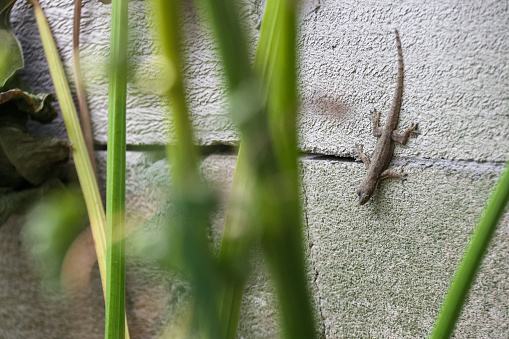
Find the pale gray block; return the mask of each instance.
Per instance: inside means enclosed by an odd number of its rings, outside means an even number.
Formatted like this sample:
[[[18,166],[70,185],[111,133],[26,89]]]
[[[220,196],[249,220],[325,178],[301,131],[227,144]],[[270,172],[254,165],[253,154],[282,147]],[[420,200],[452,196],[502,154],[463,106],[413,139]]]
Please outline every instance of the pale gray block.
[[[506,161],[509,148],[509,102],[506,94],[509,90],[508,78],[509,14],[507,5],[501,1],[471,2],[449,2],[331,1],[314,1],[317,10],[304,13],[299,40],[300,62],[300,89],[302,104],[302,114],[299,122],[302,150],[309,152],[350,156],[355,143],[365,144],[365,149],[371,152],[376,141],[371,132],[370,110],[376,109],[383,114],[380,122],[384,123],[392,101],[396,84],[397,58],[394,29],[398,29],[401,37],[405,71],[403,100],[399,126],[401,131],[413,123],[418,123],[422,134],[416,139],[409,142],[408,147],[397,147],[395,153],[400,156],[488,161]]]
[[[394,170],[403,170],[408,174],[406,181],[391,180],[381,183],[378,192],[366,206],[358,206],[355,192],[365,173],[362,163],[344,162],[317,157],[313,159],[305,158],[302,162],[303,200],[308,246],[309,276],[319,319],[318,325],[328,338],[370,336],[393,337],[421,337],[429,335],[454,270],[497,178],[503,167],[499,164],[478,164],[474,163],[420,160],[409,164],[399,161],[393,166]],[[458,324],[457,337],[504,337],[508,334],[509,314],[508,310],[509,290],[506,268],[509,263],[507,245],[509,238],[509,221],[506,217],[500,225]],[[239,335],[246,338],[273,337],[277,331],[277,306],[272,286],[258,259],[252,262],[256,273],[246,288],[242,306]],[[138,196],[135,192],[150,192],[164,187],[164,177],[168,171],[164,158],[155,161],[153,156],[130,152],[129,190],[132,197]],[[213,239],[219,240],[235,160],[234,156],[211,155],[204,160],[202,167],[213,188],[220,192],[220,209],[213,217],[214,225]],[[146,209],[142,193],[130,208],[137,213]],[[156,187],[147,190],[147,185]]]
[[[397,60],[393,29],[398,27],[401,35],[405,65],[405,86],[400,127],[404,128],[414,121],[418,123],[423,134],[406,148],[397,147],[396,155],[483,161],[504,161],[509,150],[508,130],[509,126],[507,93],[509,86],[504,79],[508,78],[509,16],[504,2],[488,1],[481,4],[465,2],[455,4],[436,1],[423,3],[411,2],[394,4],[386,1],[308,1],[302,7],[298,45],[300,57],[299,78],[302,107],[299,122],[301,149],[307,152],[351,156],[354,143],[363,143],[370,151],[376,142],[371,135],[370,111],[375,108],[382,112],[382,123],[389,109],[395,87]],[[226,93],[218,56],[213,47],[210,33],[205,31],[194,14],[187,9],[183,16],[188,40],[186,47],[188,58],[187,75],[188,95],[198,144],[238,144],[239,136],[228,115]],[[96,142],[106,143],[107,78],[105,72],[108,56],[110,7],[91,0],[83,8],[82,41],[83,65]],[[165,105],[160,99],[131,81],[129,87],[128,112],[128,144],[161,144],[169,140]],[[27,5],[20,0],[13,11],[13,25],[24,47],[27,67],[22,73],[25,80],[38,90],[53,91],[33,19]],[[131,6],[131,61],[145,78],[154,79],[161,74],[152,55],[157,49],[150,33],[146,2],[132,1]],[[57,40],[67,71],[70,76],[72,2],[42,1]],[[242,12],[246,25],[250,27],[250,51],[254,50],[256,33],[253,28],[259,17],[259,2],[246,0],[247,5]],[[61,124],[53,129],[62,134]]]
[[[362,163],[349,163],[331,160],[306,159],[302,163],[307,226],[311,261],[315,271],[315,282],[323,321],[327,338],[375,337],[392,338],[420,338],[429,336],[450,280],[499,174],[502,166],[478,165],[469,167],[459,162],[455,168],[430,163],[405,167],[407,181],[389,180],[381,183],[376,194],[367,205],[359,206],[355,192],[366,172]],[[503,338],[509,336],[509,280],[507,275],[509,228],[509,219],[507,214],[498,228],[458,324],[457,338]]]

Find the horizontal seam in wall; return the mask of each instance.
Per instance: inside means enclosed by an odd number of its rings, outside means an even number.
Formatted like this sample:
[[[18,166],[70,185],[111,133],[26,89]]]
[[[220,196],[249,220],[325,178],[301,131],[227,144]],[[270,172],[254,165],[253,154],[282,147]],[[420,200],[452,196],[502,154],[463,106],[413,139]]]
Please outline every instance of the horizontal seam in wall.
[[[429,159],[418,157],[394,157],[391,163],[392,166],[400,166],[418,168],[433,168],[453,170],[468,170],[478,172],[486,172],[501,173],[505,166],[505,162],[479,162],[472,160]],[[359,164],[363,166],[357,159],[351,156],[339,156],[316,153],[301,153],[301,160],[312,161],[325,161],[343,163],[359,162]],[[200,153],[205,156],[213,154],[220,155],[236,155],[238,148],[234,146],[221,144],[211,145],[198,146]],[[126,150],[132,152],[166,152],[166,146],[162,145],[127,145]],[[94,147],[96,151],[107,151],[107,146],[103,144],[96,144]]]

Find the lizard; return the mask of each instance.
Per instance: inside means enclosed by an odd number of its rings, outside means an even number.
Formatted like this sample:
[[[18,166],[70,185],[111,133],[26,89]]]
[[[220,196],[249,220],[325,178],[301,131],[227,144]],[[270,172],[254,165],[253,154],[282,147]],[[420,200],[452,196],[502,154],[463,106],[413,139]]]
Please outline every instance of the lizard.
[[[367,173],[364,180],[357,191],[359,198],[358,202],[361,205],[365,204],[375,192],[378,184],[382,179],[393,178],[403,179],[404,174],[387,169],[392,159],[395,143],[397,143],[405,145],[410,136],[419,134],[418,128],[418,124],[413,124],[402,133],[396,132],[402,103],[403,85],[403,59],[401,43],[398,31],[399,30],[395,29],[396,41],[398,56],[398,60],[397,83],[391,108],[389,112],[385,126],[380,127],[380,114],[374,109],[372,114],[373,128],[373,136],[379,137],[371,159],[366,156],[363,152],[362,146],[356,146],[355,151],[366,167]]]

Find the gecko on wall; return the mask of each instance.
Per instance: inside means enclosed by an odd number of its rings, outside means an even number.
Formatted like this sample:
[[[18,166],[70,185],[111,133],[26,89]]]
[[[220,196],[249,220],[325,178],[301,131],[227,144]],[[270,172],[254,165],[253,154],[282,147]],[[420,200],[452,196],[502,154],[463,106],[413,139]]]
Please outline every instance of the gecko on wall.
[[[398,61],[397,84],[391,108],[389,112],[385,126],[380,127],[380,114],[374,110],[372,118],[373,122],[373,136],[378,137],[378,141],[375,148],[371,159],[364,154],[361,146],[356,147],[355,152],[363,162],[368,170],[364,180],[357,191],[359,198],[358,202],[361,205],[365,204],[375,192],[378,184],[381,180],[389,178],[395,178],[402,179],[404,174],[387,169],[393,157],[393,152],[395,143],[405,144],[410,136],[419,134],[417,128],[417,124],[413,124],[402,133],[396,132],[402,102],[403,84],[403,58],[400,38],[397,30],[395,30],[398,55]]]

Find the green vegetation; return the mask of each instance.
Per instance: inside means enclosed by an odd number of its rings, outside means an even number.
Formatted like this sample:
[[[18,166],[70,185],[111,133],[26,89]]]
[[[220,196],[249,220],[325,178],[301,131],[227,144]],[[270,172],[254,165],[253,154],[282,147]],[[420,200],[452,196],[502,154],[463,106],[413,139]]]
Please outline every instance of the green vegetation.
[[[235,338],[244,281],[248,272],[248,251],[254,243],[260,243],[276,283],[282,312],[284,336],[288,338],[314,338],[315,332],[305,276],[298,192],[296,132],[295,23],[296,8],[292,1],[267,1],[267,24],[262,25],[254,72],[249,62],[247,48],[235,6],[232,1],[198,1],[206,21],[211,23],[222,58],[230,95],[233,118],[241,130],[242,141],[233,189],[236,199],[231,199],[218,263],[210,251],[206,236],[211,200],[202,183],[197,168],[197,154],[192,143],[192,135],[181,74],[182,64],[179,15],[179,1],[155,1],[155,13],[167,68],[170,74],[168,94],[173,113],[177,142],[168,149],[174,184],[174,204],[178,214],[177,225],[180,243],[182,262],[177,264],[190,274],[194,290],[195,304],[192,324],[201,324],[190,331],[208,338]],[[237,199],[239,190],[241,198]]]
[[[11,10],[16,0],[0,0],[0,41],[3,41],[0,45],[0,88],[4,87],[9,79],[20,69],[24,67],[22,52],[19,42],[11,30],[10,23],[10,19],[9,19]]]
[[[474,279],[499,221],[503,215],[509,200],[509,161],[504,172],[495,188],[476,229],[474,232],[463,258],[458,267],[453,281],[446,296],[442,309],[436,323],[431,337],[435,339],[449,338],[454,330],[456,322],[460,314],[462,307],[465,302]]]
[[[260,42],[253,71],[248,58],[247,48],[233,1],[205,1],[199,5],[204,8],[203,16],[212,23],[227,75],[233,116],[242,134],[242,143],[234,189],[244,192],[240,210],[236,199],[232,199],[219,260],[212,253],[207,235],[214,199],[200,178],[198,152],[194,147],[182,76],[181,33],[179,1],[154,1],[156,20],[168,72],[168,96],[175,124],[176,144],[167,146],[174,185],[172,195],[175,212],[168,224],[167,242],[159,245],[173,250],[154,250],[167,256],[155,258],[167,268],[183,270],[188,273],[193,290],[193,312],[186,335],[208,338],[235,338],[243,286],[248,272],[248,252],[254,244],[259,243],[276,283],[282,312],[284,336],[288,338],[311,338],[315,336],[313,318],[306,284],[298,191],[296,134],[295,25],[296,8],[294,2],[274,0],[267,3],[267,24],[262,25]],[[106,337],[115,338],[124,336],[125,250],[125,124],[127,37],[127,1],[113,1],[110,80],[106,227],[95,180],[82,136],[77,124],[77,116],[49,28],[38,3],[34,0],[34,7],[43,43],[70,139],[73,144],[73,153],[95,239],[106,301]],[[231,236],[234,229],[242,229],[242,237],[235,239]]]
[[[43,11],[37,0],[30,0],[34,8],[34,12],[49,68],[70,142],[72,143],[72,149],[73,157],[88,213],[91,229],[93,234],[101,277],[106,300],[109,300],[107,293],[107,277],[111,274],[107,271],[106,264],[106,220],[105,213],[100,196],[98,186],[80,126],[76,110],[54,39]],[[114,288],[118,291],[125,289],[125,284]],[[123,306],[121,312],[125,312]],[[126,337],[128,337],[128,331],[126,331]]]
[[[108,126],[107,171],[106,196],[106,238],[107,242],[106,251],[106,316],[105,339],[123,338],[125,334],[125,189],[126,135],[126,108],[127,74],[128,0],[113,0],[112,5],[110,56],[111,64],[109,75]]]

